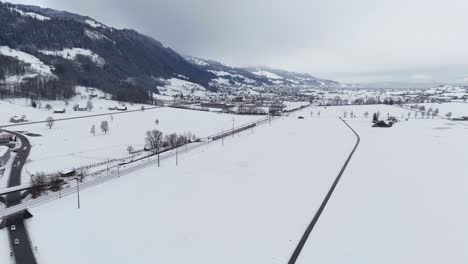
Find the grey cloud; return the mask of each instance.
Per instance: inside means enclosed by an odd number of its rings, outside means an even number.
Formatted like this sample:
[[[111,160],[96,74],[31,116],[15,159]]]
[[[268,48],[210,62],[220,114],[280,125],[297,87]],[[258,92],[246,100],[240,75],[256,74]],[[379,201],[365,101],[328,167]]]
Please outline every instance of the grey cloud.
[[[106,24],[119,28],[132,28],[151,36],[182,53],[213,59],[237,66],[264,65],[311,73],[318,76],[343,81],[364,81],[385,80],[412,81],[415,76],[427,76],[439,80],[451,81],[468,73],[468,34],[466,26],[468,22],[468,2],[460,0],[437,1],[433,0],[328,0],[239,0],[235,1],[207,0],[135,0],[131,1],[91,0],[70,1],[56,0],[13,0],[13,2],[34,4],[90,16]]]

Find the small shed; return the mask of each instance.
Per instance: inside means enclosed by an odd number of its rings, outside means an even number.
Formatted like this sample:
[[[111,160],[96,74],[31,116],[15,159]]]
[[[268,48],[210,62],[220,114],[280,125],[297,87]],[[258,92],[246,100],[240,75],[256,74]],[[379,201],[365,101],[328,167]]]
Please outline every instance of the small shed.
[[[67,177],[72,177],[76,175],[76,171],[74,170],[64,170],[59,172],[60,176],[60,177],[69,178]]]
[[[59,109],[54,109],[54,113],[61,114],[66,113],[66,109],[65,108],[61,108]]]

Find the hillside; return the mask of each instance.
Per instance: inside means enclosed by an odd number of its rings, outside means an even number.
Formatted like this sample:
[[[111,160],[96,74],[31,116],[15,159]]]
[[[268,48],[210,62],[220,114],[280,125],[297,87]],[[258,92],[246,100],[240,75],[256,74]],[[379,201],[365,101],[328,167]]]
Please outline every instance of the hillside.
[[[273,86],[296,87],[327,87],[340,85],[338,82],[317,78],[306,73],[298,73],[264,67],[255,67],[241,68],[231,67],[215,61],[192,57],[187,57],[188,60],[199,67],[208,71],[216,75],[218,78],[213,79],[211,83],[214,86],[227,86],[232,87],[253,86],[257,87],[262,86]]]
[[[60,99],[69,98],[75,94],[74,87],[79,86],[96,87],[114,96],[116,100],[139,102],[150,102],[153,93],[158,94],[161,87],[183,82],[214,92],[220,88],[280,86],[292,87],[297,86],[306,86],[323,87],[338,84],[335,82],[323,80],[307,75],[262,68],[238,68],[226,66],[217,62],[190,57],[186,58],[152,38],[130,29],[116,29],[105,25],[89,17],[40,7],[5,3],[0,2],[0,83],[0,96],[18,96],[34,98]]]

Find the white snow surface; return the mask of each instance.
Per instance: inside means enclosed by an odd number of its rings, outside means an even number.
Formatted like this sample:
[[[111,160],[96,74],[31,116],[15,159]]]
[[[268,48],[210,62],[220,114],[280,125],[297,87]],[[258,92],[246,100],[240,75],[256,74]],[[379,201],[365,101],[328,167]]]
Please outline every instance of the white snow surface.
[[[187,154],[181,153],[178,168],[172,159],[164,162],[161,168],[151,167],[81,193],[82,209],[76,210],[76,197],[72,196],[32,209],[33,217],[28,223],[33,244],[39,246],[40,262],[51,264],[60,263],[118,263],[143,262],[180,263],[216,263],[237,264],[286,263],[304,228],[306,219],[310,219],[320,203],[354,143],[353,135],[338,118],[299,120],[294,115],[258,128],[225,140],[223,148],[221,141]],[[81,253],[69,258],[79,247]],[[77,225],[81,228],[68,228]]]
[[[159,89],[162,91],[163,95],[166,95],[171,96],[180,94],[187,95],[191,95],[195,96],[206,97],[206,89],[202,86],[201,85],[184,80],[177,78],[172,78],[168,80],[169,84]]]
[[[15,58],[20,61],[29,64],[33,72],[41,75],[48,76],[53,76],[52,71],[53,67],[44,64],[41,60],[36,57],[32,55],[18,50],[12,49],[10,47],[6,46],[0,46],[0,54],[6,56]]]
[[[86,22],[84,23],[86,23],[92,27],[95,28],[105,28],[107,27],[102,24],[93,20],[88,19],[84,21]]]
[[[256,69],[258,70],[252,73],[258,76],[260,76],[267,77],[267,78],[276,80],[283,79],[283,78],[271,72],[265,71],[260,69]]]
[[[446,263],[463,264],[468,258],[466,248],[468,244],[468,215],[465,209],[465,202],[468,198],[468,180],[465,169],[468,140],[468,126],[441,119],[413,119],[398,123],[391,129],[370,128],[369,120],[358,118],[347,120],[362,137],[361,144],[310,237],[297,263],[320,263],[324,264],[353,263],[378,263],[382,264],[399,263],[423,263],[427,264]],[[337,114],[344,109],[330,108],[322,111],[322,115]],[[381,108],[382,113],[393,110]],[[347,107],[348,111],[357,107]]]
[[[50,20],[50,18],[33,12],[27,12],[20,10],[16,8],[12,8],[11,6],[10,10],[18,13],[22,16],[29,17],[42,21]]]
[[[203,60],[196,58],[190,58],[189,60],[193,63],[198,65],[201,66],[208,66],[209,64]]]
[[[92,51],[87,49],[77,48],[66,48],[66,49],[54,51],[44,50],[42,50],[38,51],[46,55],[63,57],[64,58],[68,60],[75,60],[78,55],[86,56],[99,66],[101,67],[105,64],[105,60],[101,57]]]

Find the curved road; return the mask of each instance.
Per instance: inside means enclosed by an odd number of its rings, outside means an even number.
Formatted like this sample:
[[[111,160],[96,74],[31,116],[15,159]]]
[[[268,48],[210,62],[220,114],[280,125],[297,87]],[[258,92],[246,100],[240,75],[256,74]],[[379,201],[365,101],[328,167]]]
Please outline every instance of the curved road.
[[[10,244],[17,264],[37,264],[35,258],[24,221],[24,213],[20,213],[7,217],[7,226],[9,234]],[[22,169],[30,152],[31,146],[28,139],[24,135],[9,131],[4,131],[16,135],[21,142],[21,147],[17,150],[17,154],[12,166],[12,168],[8,182],[8,187],[13,187],[21,185],[21,175]],[[6,206],[11,207],[20,204],[22,199],[20,192],[13,192],[15,193],[8,194],[6,198]],[[18,246],[14,244],[14,239],[19,239],[20,243]],[[16,225],[16,231],[11,231],[11,225]]]
[[[289,264],[295,264],[310,234],[318,221],[320,217],[335,189],[341,178],[349,163],[360,143],[360,137],[354,129],[344,120],[340,118],[347,127],[356,135],[357,139],[356,143],[353,149],[349,155],[346,161],[342,167],[341,170],[332,185],[322,203],[311,222],[305,231],[302,237],[294,251],[288,263]]]

